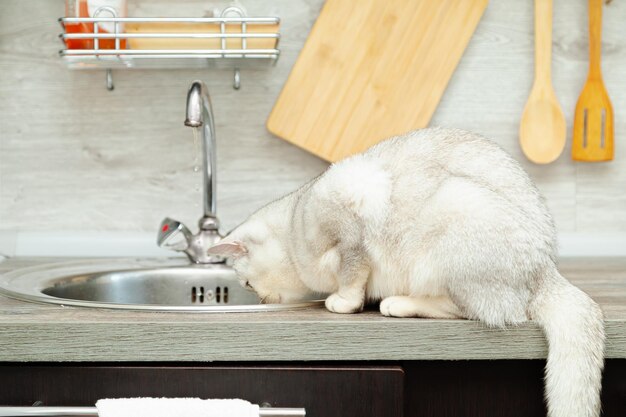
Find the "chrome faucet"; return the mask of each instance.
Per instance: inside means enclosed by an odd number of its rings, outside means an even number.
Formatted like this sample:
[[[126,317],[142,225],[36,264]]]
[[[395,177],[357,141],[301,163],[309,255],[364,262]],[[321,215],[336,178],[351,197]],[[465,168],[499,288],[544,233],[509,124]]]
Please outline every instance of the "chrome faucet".
[[[203,182],[204,212],[199,222],[199,231],[195,235],[181,222],[166,217],[161,224],[157,238],[157,244],[161,247],[184,252],[192,262],[204,264],[225,262],[223,258],[208,255],[207,250],[222,238],[218,231],[219,223],[216,214],[216,146],[214,120],[210,97],[206,85],[201,81],[194,81],[190,86],[187,97],[186,116],[185,125],[197,129],[201,129],[201,133],[203,149]]]

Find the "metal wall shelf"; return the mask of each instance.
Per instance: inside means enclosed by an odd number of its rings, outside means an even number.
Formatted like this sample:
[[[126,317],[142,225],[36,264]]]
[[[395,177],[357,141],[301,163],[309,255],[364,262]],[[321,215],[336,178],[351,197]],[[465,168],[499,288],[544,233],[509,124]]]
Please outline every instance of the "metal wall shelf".
[[[107,89],[113,90],[111,69],[126,68],[193,68],[211,66],[218,60],[220,67],[228,66],[235,69],[234,89],[238,89],[240,85],[239,69],[245,61],[247,63],[264,61],[274,65],[280,54],[278,47],[280,36],[278,29],[281,20],[277,17],[246,17],[239,7],[230,7],[221,12],[221,17],[190,18],[98,17],[103,12],[115,17],[115,11],[107,7],[103,7],[95,11],[94,16],[89,18],[65,17],[58,19],[64,31],[59,36],[66,46],[59,53],[70,69],[107,69]],[[203,42],[212,42],[209,49],[188,47],[172,49],[161,48],[151,49],[121,47],[125,44],[129,45],[133,40],[164,41],[191,40],[197,44]],[[171,26],[171,30],[159,32],[135,33],[125,31],[127,24],[159,24],[160,28]],[[89,49],[67,48],[68,41],[78,42],[81,40],[88,41]],[[82,31],[69,33],[67,30],[70,25],[82,25]],[[182,25],[188,25],[189,33],[175,32]],[[104,32],[101,27],[104,23],[115,29],[111,32]],[[265,25],[265,32],[254,32],[257,25]],[[255,47],[254,42],[272,46],[268,48]],[[108,47],[101,47],[103,40],[108,40]],[[90,32],[84,32],[85,27],[92,28]],[[276,30],[267,32],[267,28],[273,29],[274,25]]]

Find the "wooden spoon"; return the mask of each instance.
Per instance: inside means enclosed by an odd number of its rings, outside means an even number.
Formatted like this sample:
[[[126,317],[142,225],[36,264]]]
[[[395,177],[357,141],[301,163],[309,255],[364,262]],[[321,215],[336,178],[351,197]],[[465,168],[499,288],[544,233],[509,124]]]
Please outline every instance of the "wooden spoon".
[[[566,126],[564,116],[553,89],[551,81],[551,49],[552,15],[552,0],[535,0],[535,78],[531,93],[524,109],[520,126],[520,143],[523,151],[528,158],[535,163],[544,164],[549,163],[557,159],[562,152],[566,141]]]
[[[614,155],[614,138],[613,109],[602,78],[600,61],[601,53],[602,0],[589,0],[589,26],[590,38],[589,42],[590,56],[588,77],[577,103],[575,113],[572,152],[572,159],[580,161],[605,161],[612,160]]]

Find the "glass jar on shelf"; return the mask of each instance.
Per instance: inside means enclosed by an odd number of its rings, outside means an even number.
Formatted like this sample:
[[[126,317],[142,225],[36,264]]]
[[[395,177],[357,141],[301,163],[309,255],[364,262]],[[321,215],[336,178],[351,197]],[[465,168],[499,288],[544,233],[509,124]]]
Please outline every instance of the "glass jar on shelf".
[[[127,4],[126,0],[66,0],[66,17],[79,18],[102,17],[127,17]],[[94,33],[94,23],[90,22],[65,22],[65,29],[66,33]],[[95,49],[95,43],[92,37],[87,39],[64,39],[68,49]],[[115,22],[102,22],[97,24],[98,33],[115,33]],[[115,39],[99,39],[98,44],[98,49],[115,49]],[[126,49],[126,39],[120,39],[120,49]],[[124,29],[123,24],[119,24],[118,27],[121,33]]]

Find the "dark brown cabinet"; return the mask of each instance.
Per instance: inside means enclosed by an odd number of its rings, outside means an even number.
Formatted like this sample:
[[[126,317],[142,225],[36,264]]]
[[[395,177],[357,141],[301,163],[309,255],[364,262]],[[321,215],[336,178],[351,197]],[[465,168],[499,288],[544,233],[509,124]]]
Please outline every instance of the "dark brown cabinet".
[[[93,406],[99,398],[146,396],[221,398],[242,398],[257,404],[267,403],[273,407],[305,407],[308,417],[403,417],[545,417],[545,407],[543,403],[543,370],[545,360],[469,360],[465,361],[431,361],[331,363],[213,364],[127,364],[0,364],[0,405],[29,406],[38,401],[47,406]],[[604,373],[602,400],[604,417],[621,417],[626,415],[626,359],[608,359]]]
[[[368,417],[403,416],[404,371],[398,366],[290,366],[280,365],[258,366],[120,366],[50,365],[42,366],[20,365],[0,366],[0,405],[28,406],[39,400],[45,406],[93,406],[99,398],[134,397],[189,397],[212,398],[241,398],[256,404],[268,404],[274,407],[305,407],[307,417]]]
[[[415,361],[402,363],[405,374],[405,417],[547,417],[543,397],[544,390],[543,383],[545,360],[459,360],[457,361]],[[605,364],[602,395],[602,417],[626,417],[626,359],[608,359]]]

